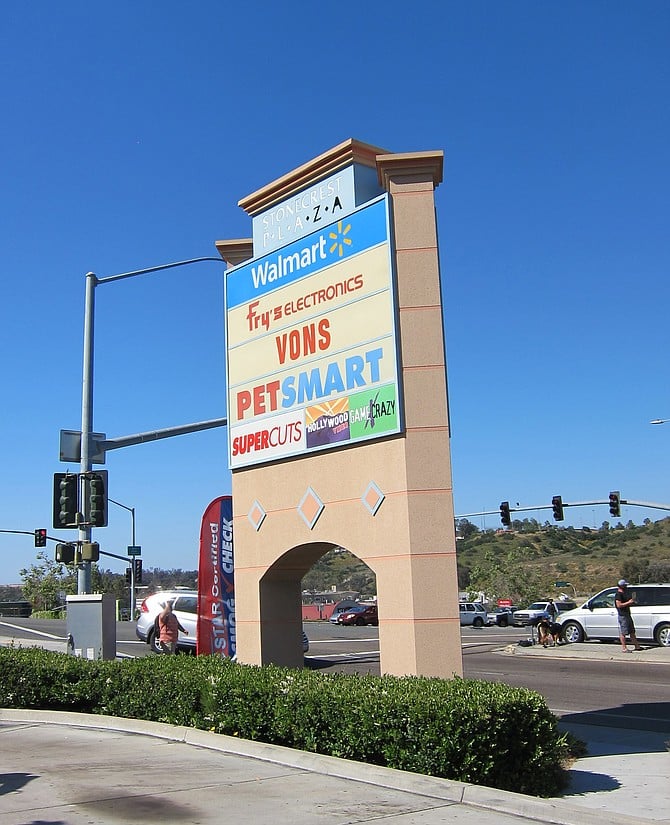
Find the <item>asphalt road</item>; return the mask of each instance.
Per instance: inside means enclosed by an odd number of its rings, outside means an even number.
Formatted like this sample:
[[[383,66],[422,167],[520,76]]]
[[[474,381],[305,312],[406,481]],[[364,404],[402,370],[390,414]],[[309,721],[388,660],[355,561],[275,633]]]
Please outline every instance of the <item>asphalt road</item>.
[[[579,717],[584,724],[604,724],[653,730],[670,729],[667,710],[670,699],[670,665],[632,661],[618,661],[553,658],[549,651],[546,657],[508,655],[504,650],[529,635],[529,629],[489,627],[480,629],[462,628],[462,647],[465,678],[497,681],[538,691],[545,697],[550,708],[560,716]],[[344,672],[379,675],[379,630],[375,627],[344,627],[323,622],[304,623],[311,645],[305,661],[308,667],[325,672]],[[22,639],[64,639],[66,633],[64,621],[6,618],[0,617],[0,635]],[[148,646],[136,639],[134,623],[120,621],[117,625],[117,654],[123,656],[139,656],[150,655]]]

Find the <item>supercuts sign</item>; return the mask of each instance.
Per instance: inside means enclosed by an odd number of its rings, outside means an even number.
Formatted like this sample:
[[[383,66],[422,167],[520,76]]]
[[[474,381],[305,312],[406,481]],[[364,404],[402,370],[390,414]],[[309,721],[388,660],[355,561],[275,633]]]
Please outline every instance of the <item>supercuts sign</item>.
[[[394,286],[387,196],[382,197],[298,241],[226,272],[227,364],[229,456],[230,468],[238,467],[334,447],[399,432],[401,428]]]

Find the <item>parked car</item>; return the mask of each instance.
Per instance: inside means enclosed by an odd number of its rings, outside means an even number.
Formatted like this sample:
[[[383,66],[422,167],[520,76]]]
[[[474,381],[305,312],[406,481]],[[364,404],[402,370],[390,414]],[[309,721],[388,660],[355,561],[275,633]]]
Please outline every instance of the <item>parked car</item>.
[[[139,639],[147,643],[155,653],[161,653],[162,651],[154,630],[155,619],[163,609],[168,600],[173,601],[173,610],[181,625],[188,631],[188,635],[180,633],[176,649],[195,653],[197,637],[198,592],[193,590],[177,589],[166,591],[160,591],[144,598],[140,608],[140,615],[136,624],[136,634]],[[302,634],[303,653],[307,653],[309,649],[309,640],[303,629]]]
[[[158,653],[162,652],[154,630],[154,621],[163,609],[167,601],[173,601],[173,610],[181,625],[188,631],[188,636],[180,632],[177,646],[177,650],[190,651],[195,651],[197,634],[198,591],[175,589],[158,592],[146,597],[142,602],[136,626],[136,634],[139,639],[147,643],[153,651]]]
[[[355,601],[351,600],[343,600],[337,603],[334,608],[332,613],[329,618],[329,623],[338,623],[339,616],[344,612],[346,612],[359,605]]]
[[[487,624],[492,625],[494,624],[500,627],[506,627],[513,623],[513,614],[519,609],[518,606],[505,606],[501,607],[497,607],[491,612],[487,613],[488,620]]]
[[[378,610],[376,605],[365,605],[361,604],[341,613],[338,618],[338,624],[363,626],[366,625],[378,625]]]
[[[524,626],[531,625],[535,626],[543,616],[548,616],[549,601],[538,601],[531,604],[528,608],[521,610],[517,610],[513,615],[512,622],[514,626]],[[554,602],[559,614],[574,609],[577,605],[575,601],[567,600],[555,600]]]
[[[479,602],[459,602],[460,620],[460,626],[471,626],[480,628],[488,624],[489,620],[485,606]]]
[[[610,587],[593,596],[581,606],[559,615],[558,622],[562,627],[562,637],[566,642],[577,643],[586,639],[615,640],[619,639],[618,615],[614,603],[617,587]],[[637,639],[641,641],[654,642],[662,646],[670,646],[670,584],[641,584],[629,586],[628,591],[635,602],[631,607],[631,613],[635,626]]]

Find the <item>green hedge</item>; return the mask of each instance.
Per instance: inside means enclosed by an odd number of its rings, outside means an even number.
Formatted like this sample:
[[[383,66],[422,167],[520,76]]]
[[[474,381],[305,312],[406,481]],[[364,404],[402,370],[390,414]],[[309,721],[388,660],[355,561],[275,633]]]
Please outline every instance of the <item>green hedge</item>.
[[[0,648],[0,707],[56,709],[166,722],[424,774],[540,796],[556,795],[567,783],[565,764],[570,755],[568,739],[559,733],[556,719],[539,693],[491,682],[458,679],[446,680],[416,677],[382,677],[316,673],[312,671],[241,665],[216,657],[151,657],[114,661],[92,661],[36,648]]]

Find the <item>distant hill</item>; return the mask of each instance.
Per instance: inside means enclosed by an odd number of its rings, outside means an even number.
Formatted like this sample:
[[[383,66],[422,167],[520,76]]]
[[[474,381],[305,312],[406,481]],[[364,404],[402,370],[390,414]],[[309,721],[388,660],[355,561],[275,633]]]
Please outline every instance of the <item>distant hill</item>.
[[[624,577],[633,583],[644,581],[670,581],[670,518],[655,522],[648,521],[642,525],[604,522],[600,529],[563,527],[528,519],[514,521],[510,530],[481,530],[465,519],[457,523],[457,554],[459,589],[466,592],[471,585],[471,572],[493,554],[497,559],[507,558],[513,550],[518,556],[518,564],[526,574],[527,578],[537,584],[533,598],[553,594],[555,582],[568,582],[569,586],[561,589],[568,594],[586,597]],[[322,592],[329,589],[358,591],[367,595],[376,595],[376,581],[373,573],[365,564],[345,550],[337,548],[321,558],[303,580],[302,589]]]
[[[641,525],[604,522],[600,529],[564,527],[546,523],[542,525],[533,520],[514,521],[510,530],[480,531],[464,519],[457,524],[457,554],[459,570],[459,584],[463,590],[470,585],[470,573],[484,558],[488,550],[503,556],[514,548],[523,556],[523,563],[531,574],[541,572],[545,579],[571,583],[565,592],[586,596],[615,583],[620,578],[625,577],[632,583],[644,581],[670,581],[670,517],[656,522],[647,521]]]

